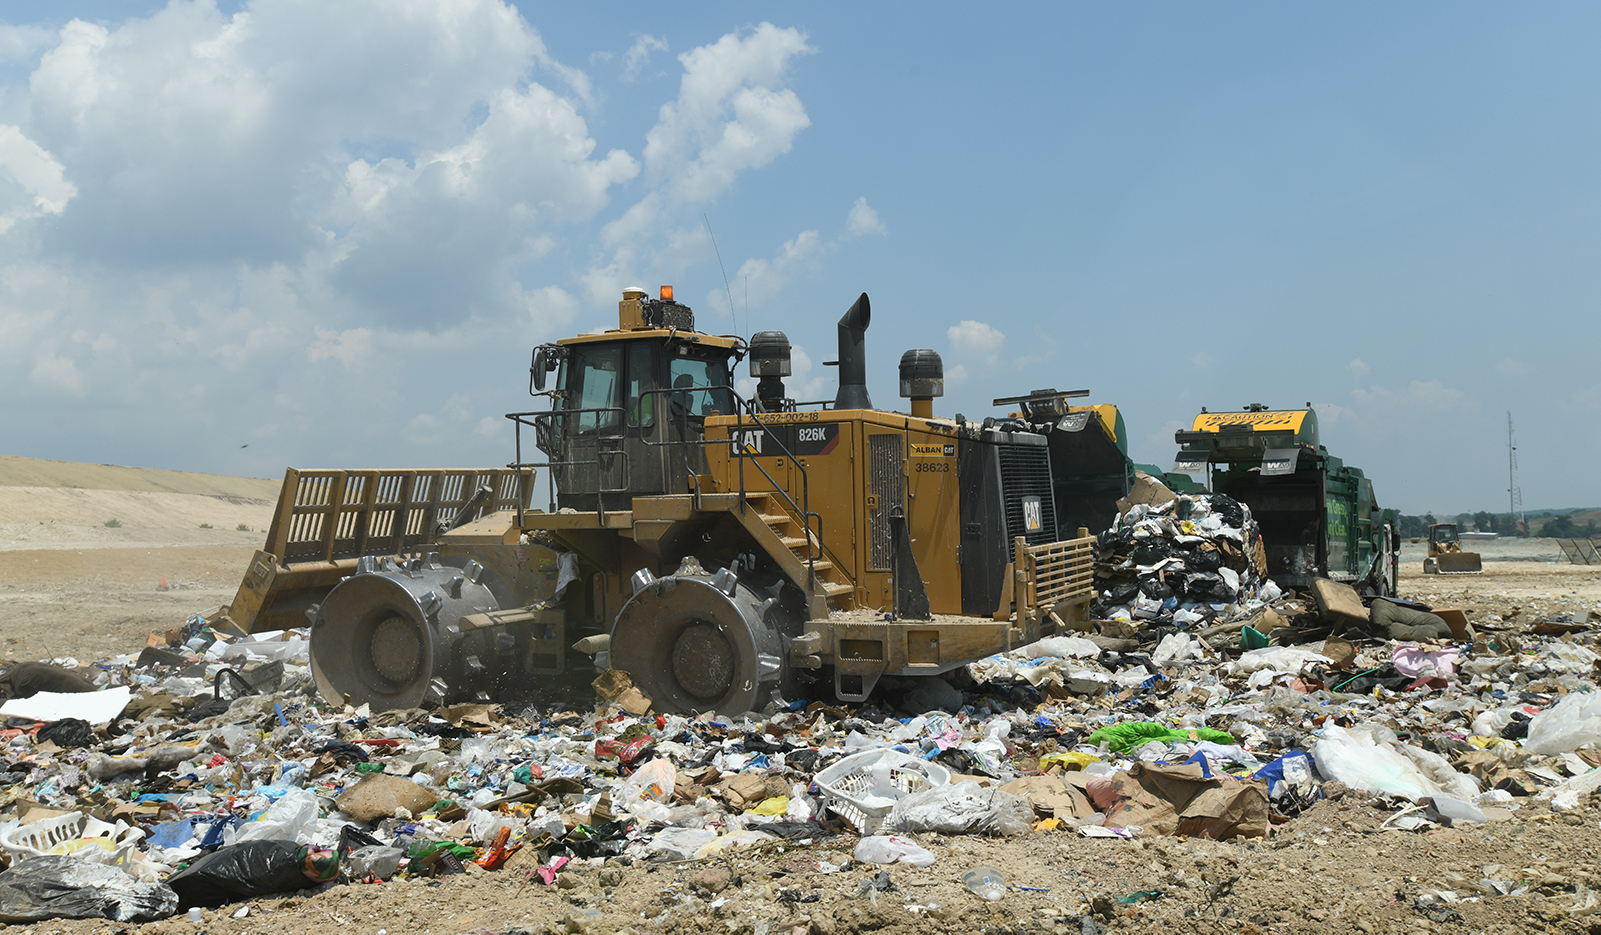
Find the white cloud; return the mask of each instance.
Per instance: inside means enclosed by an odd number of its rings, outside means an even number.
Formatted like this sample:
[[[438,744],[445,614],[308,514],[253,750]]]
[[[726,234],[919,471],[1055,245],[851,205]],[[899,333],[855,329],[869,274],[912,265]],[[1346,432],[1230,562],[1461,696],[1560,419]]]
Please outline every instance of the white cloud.
[[[974,320],[965,320],[947,329],[948,340],[954,352],[959,355],[974,356],[992,365],[998,358],[1005,343],[1005,334],[988,324]]]
[[[649,59],[652,51],[665,51],[669,48],[666,40],[649,34],[643,34],[638,37],[624,55],[622,77],[625,82],[631,82],[637,79],[640,72]]]
[[[652,182],[662,186],[679,202],[697,202],[714,198],[729,187],[740,172],[763,166],[791,148],[795,136],[811,122],[794,91],[778,87],[794,57],[813,52],[801,31],[764,23],[744,34],[730,33],[711,45],[698,47],[678,56],[685,69],[677,99],[662,106],[656,126],[649,131],[643,157]]]
[[[336,360],[348,368],[365,365],[372,353],[372,331],[367,328],[358,328],[337,332],[322,328],[315,329],[316,341],[306,349],[307,358],[314,363],[330,359]]]
[[[56,35],[54,31],[41,26],[29,25],[11,25],[0,23],[0,63],[19,62],[29,61],[41,50],[47,47],[54,39]]]
[[[1478,412],[1480,403],[1460,390],[1435,381],[1413,381],[1403,386],[1391,387],[1376,385],[1352,390],[1350,405],[1318,403],[1315,407],[1322,422],[1329,425],[1342,424],[1353,426],[1372,436],[1410,433],[1425,425],[1438,424],[1451,417]]]
[[[1575,391],[1565,403],[1566,408],[1592,412],[1601,411],[1601,382],[1587,388]]]
[[[727,35],[688,53],[655,157],[598,147],[586,116],[597,96],[586,75],[551,54],[539,33],[504,0],[347,0],[247,0],[231,15],[202,0],[173,0],[157,12],[104,25],[75,21],[53,31],[0,29],[0,60],[34,62],[26,82],[0,78],[0,391],[18,403],[0,411],[0,435],[34,451],[84,457],[115,448],[164,465],[271,476],[286,463],[438,463],[440,450],[461,462],[505,462],[503,412],[524,407],[529,346],[595,324],[608,325],[622,285],[655,284],[713,256],[700,214],[680,193],[719,194],[738,176],[787,151],[806,116],[784,83],[788,65],[808,50],[800,33],[767,25]],[[793,274],[828,245],[808,232],[767,258],[769,277]],[[254,424],[248,452],[230,443],[216,461],[204,444],[212,435],[236,437],[240,423]],[[640,70],[665,40],[635,41]],[[329,418],[327,399],[352,401],[352,411]],[[615,205],[617,190],[635,179],[632,200]],[[440,405],[438,376],[457,394]],[[648,148],[649,125],[631,131]]]
[[[775,298],[804,273],[814,273],[821,268],[823,259],[839,251],[849,241],[864,234],[887,233],[876,212],[861,197],[857,199],[848,213],[845,229],[832,239],[824,240],[815,229],[804,231],[783,245],[772,258],[750,258],[744,261],[730,278],[730,286],[748,307],[759,307]],[[727,304],[726,292],[713,290],[707,297],[714,304]]]
[[[737,289],[742,289],[751,306],[759,307],[778,295],[803,270],[814,266],[814,261],[825,248],[817,231],[808,229],[783,245],[771,259],[763,258],[749,258],[730,276],[730,284]],[[708,296],[708,302],[715,304],[726,304],[727,299],[723,291],[715,291]]]
[[[83,379],[82,374],[74,360],[58,355],[52,351],[45,351],[38,356],[30,375],[33,382],[47,388],[75,395],[81,394],[83,390]]]
[[[877,212],[869,206],[865,196],[858,198],[848,215],[848,233],[852,236],[864,236],[869,234],[886,235],[888,230],[881,221]]]
[[[1355,358],[1346,366],[1356,379],[1360,379],[1368,375],[1371,371],[1371,367],[1364,362],[1359,358]]]
[[[577,299],[559,286],[550,285],[533,290],[527,294],[528,317],[533,329],[532,341],[537,341],[557,336],[570,327],[577,317],[580,306]]]
[[[59,215],[78,191],[65,177],[63,167],[53,156],[24,134],[19,127],[0,124],[0,234],[21,219],[46,215]]]
[[[1524,362],[1509,357],[1496,364],[1496,370],[1505,376],[1515,378],[1525,376],[1532,372],[1532,368]]]

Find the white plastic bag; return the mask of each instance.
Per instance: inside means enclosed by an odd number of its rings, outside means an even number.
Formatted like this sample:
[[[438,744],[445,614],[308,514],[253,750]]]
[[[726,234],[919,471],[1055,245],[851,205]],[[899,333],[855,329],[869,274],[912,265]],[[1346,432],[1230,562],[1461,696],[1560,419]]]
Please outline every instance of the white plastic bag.
[[[625,788],[637,789],[639,796],[661,802],[666,802],[672,796],[676,781],[676,769],[670,761],[660,758],[650,761],[629,777],[625,784]]]
[[[1601,745],[1601,692],[1570,693],[1554,706],[1537,715],[1531,720],[1523,751],[1543,755],[1551,755],[1573,751],[1587,745]]]
[[[682,860],[692,858],[700,849],[718,838],[718,833],[713,829],[669,827],[659,832],[649,843],[646,848],[647,855],[654,856],[659,855],[672,860]]]
[[[1163,667],[1200,660],[1202,656],[1200,644],[1196,641],[1190,639],[1188,635],[1180,633],[1173,633],[1163,638],[1159,643],[1151,658],[1155,665]]]
[[[1043,638],[1020,649],[1020,653],[1026,658],[1061,657],[1076,658],[1097,657],[1101,651],[1099,646],[1092,641],[1081,637],[1067,637]]]
[[[1433,795],[1441,791],[1422,774],[1412,760],[1386,741],[1376,739],[1371,724],[1347,730],[1328,723],[1311,751],[1319,771],[1325,780],[1341,781],[1353,788],[1376,794],[1397,795],[1411,800]]]
[[[1427,779],[1439,788],[1439,792],[1445,796],[1470,803],[1481,791],[1478,782],[1473,776],[1456,771],[1444,757],[1410,744],[1399,744],[1395,747],[1413,762]]]
[[[291,787],[256,820],[229,828],[224,834],[225,843],[230,845],[253,840],[294,840],[302,844],[311,843],[319,811],[319,800],[313,792],[299,787]]]
[[[354,879],[361,880],[369,877],[381,880],[385,880],[394,875],[405,852],[399,848],[377,845],[370,845],[352,850],[348,856],[346,865],[350,875]]]
[[[939,786],[903,797],[891,811],[887,823],[888,827],[907,833],[932,832],[954,834],[981,831],[1011,834],[1027,831],[1032,815],[1019,819],[1023,812],[1016,807],[1019,803],[1028,808],[1017,796],[980,786],[977,782],[969,780],[953,785]]]
[[[863,837],[858,843],[854,852],[855,860],[868,863],[889,864],[901,862],[920,867],[931,866],[935,861],[934,855],[914,842],[902,837],[891,835]]]

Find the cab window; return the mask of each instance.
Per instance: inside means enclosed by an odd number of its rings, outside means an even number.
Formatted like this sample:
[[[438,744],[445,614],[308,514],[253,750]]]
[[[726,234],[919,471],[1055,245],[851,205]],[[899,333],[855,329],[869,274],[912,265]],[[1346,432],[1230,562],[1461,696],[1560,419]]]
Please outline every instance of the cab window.
[[[570,388],[572,394],[569,398],[577,403],[569,407],[584,410],[601,410],[620,406],[618,398],[621,381],[621,347],[587,347],[578,352],[572,370],[579,385]],[[576,421],[576,431],[580,433],[593,432],[599,429],[615,429],[618,424],[618,413],[602,411],[579,412]]]
[[[655,345],[646,343],[635,343],[628,348],[627,387],[627,405],[630,425],[647,428],[655,424],[654,411],[658,395],[646,393],[656,387],[654,371],[655,355]]]
[[[707,416],[714,410],[729,414],[733,409],[729,398],[729,378],[726,363],[723,359],[708,359],[691,356],[676,356],[669,360],[669,385],[686,393],[674,394],[675,404],[682,406],[689,416]]]

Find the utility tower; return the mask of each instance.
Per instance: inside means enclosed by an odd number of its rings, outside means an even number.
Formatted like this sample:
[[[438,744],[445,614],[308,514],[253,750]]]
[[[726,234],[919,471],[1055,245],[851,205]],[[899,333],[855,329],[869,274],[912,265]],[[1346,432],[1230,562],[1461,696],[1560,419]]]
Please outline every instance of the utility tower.
[[[1514,435],[1512,417],[1509,410],[1507,414],[1508,422],[1509,494],[1509,513],[1515,525],[1515,533],[1520,527],[1522,538],[1528,538],[1528,527],[1526,519],[1522,514],[1521,490],[1517,483]]]

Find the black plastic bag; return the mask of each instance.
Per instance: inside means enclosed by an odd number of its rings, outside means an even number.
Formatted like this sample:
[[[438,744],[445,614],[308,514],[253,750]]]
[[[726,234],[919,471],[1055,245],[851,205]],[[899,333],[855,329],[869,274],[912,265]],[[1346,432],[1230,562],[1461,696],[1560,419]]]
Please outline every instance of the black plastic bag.
[[[91,863],[75,857],[60,855],[44,855],[21,860],[0,874],[0,923],[21,924],[60,918],[86,919],[103,918],[121,922],[144,922],[167,918],[177,910],[178,899],[173,890],[163,883],[141,883],[117,867]]]
[[[82,719],[67,718],[49,724],[39,729],[36,735],[38,742],[50,741],[63,748],[89,747],[95,743],[91,725]]]
[[[1210,504],[1213,513],[1221,518],[1227,526],[1235,528],[1242,528],[1244,523],[1244,510],[1240,503],[1226,494],[1215,493],[1210,496]]]
[[[307,875],[307,859],[313,849],[288,840],[263,840],[246,842],[217,850],[196,860],[187,868],[169,878],[166,883],[177,894],[180,909],[185,910],[196,906],[209,908],[244,899],[286,892],[316,886],[325,881]]]

